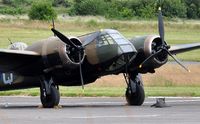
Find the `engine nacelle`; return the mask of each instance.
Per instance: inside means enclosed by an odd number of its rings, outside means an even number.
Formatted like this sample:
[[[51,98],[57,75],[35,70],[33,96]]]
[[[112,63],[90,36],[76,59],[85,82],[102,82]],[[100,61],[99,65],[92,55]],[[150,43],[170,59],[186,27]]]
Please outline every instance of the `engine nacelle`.
[[[138,37],[131,40],[131,41],[137,50],[138,52],[138,56],[136,57],[137,61],[137,64],[140,64],[146,59],[153,54],[159,50],[160,50],[161,44],[162,46],[162,41],[160,37],[155,35],[150,35],[148,36]],[[145,73],[153,70],[154,69],[159,67],[166,63],[168,60],[168,54],[164,51],[163,51],[156,56],[151,59],[146,63],[144,64],[142,69],[140,70]]]
[[[79,65],[84,59],[85,55],[84,51],[80,52],[78,51],[72,47],[66,44],[58,38],[56,37],[50,37],[49,39],[39,42],[36,43],[26,49],[27,50],[35,51],[40,53],[42,56],[43,61],[45,66],[45,71],[48,71],[46,72],[53,70],[57,68],[61,68],[72,69],[79,67]],[[82,44],[80,40],[79,39],[75,37],[71,37],[70,40],[75,44],[78,46]],[[79,52],[80,53],[82,54],[80,56]]]
[[[85,55],[85,52],[83,51],[78,51],[72,47],[68,45],[66,45],[65,42],[63,46],[62,44],[60,48],[62,48],[58,50],[60,51],[58,51],[63,64],[64,64],[65,67],[70,68],[75,68],[79,66],[79,64],[81,64],[84,59]],[[80,46],[82,45],[81,41],[76,37],[71,37],[69,38],[75,45]]]

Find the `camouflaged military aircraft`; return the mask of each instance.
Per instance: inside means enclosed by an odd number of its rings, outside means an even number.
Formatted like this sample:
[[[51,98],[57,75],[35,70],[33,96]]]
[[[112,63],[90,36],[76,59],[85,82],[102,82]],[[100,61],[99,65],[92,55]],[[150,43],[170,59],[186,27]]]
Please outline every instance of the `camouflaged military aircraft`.
[[[18,89],[23,89],[27,88],[40,87],[40,96],[43,107],[50,108],[58,105],[60,100],[59,85],[66,86],[83,86],[86,84],[93,83],[94,81],[102,76],[113,74],[117,75],[123,73],[127,85],[127,89],[125,95],[129,105],[142,105],[145,97],[142,80],[140,74],[150,73],[154,73],[156,68],[158,68],[168,62],[168,56],[170,56],[184,68],[188,70],[185,66],[180,63],[173,55],[195,49],[200,48],[200,42],[191,44],[179,45],[170,47],[164,39],[164,28],[161,10],[159,10],[158,22],[159,32],[160,35],[150,35],[138,37],[128,40],[117,31],[110,29],[105,29],[77,37],[69,37],[69,38],[58,31],[54,27],[51,29],[55,36],[35,43],[29,46],[23,43],[14,43],[7,49],[0,49],[0,69],[1,73],[0,84],[0,91]]]

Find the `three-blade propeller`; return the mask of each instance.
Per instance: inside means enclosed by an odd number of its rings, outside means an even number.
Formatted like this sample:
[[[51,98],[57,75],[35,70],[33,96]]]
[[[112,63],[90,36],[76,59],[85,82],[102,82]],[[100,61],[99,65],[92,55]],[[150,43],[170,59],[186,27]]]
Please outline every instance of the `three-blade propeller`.
[[[158,20],[158,27],[159,33],[162,43],[162,44],[159,50],[150,56],[142,62],[139,66],[139,68],[142,68],[143,65],[154,57],[158,55],[160,53],[164,51],[170,56],[182,67],[187,71],[190,72],[190,70],[185,67],[176,57],[171,54],[169,50],[170,46],[166,44],[168,43],[165,42],[164,35],[165,35],[164,26],[163,18],[162,14],[161,7],[159,7]]]
[[[73,52],[78,52],[79,54],[79,59],[80,63],[79,64],[80,78],[82,86],[82,89],[84,89],[84,82],[83,78],[82,65],[81,61],[82,57],[81,58],[81,53],[85,51],[84,50],[85,46],[86,46],[94,40],[89,39],[85,39],[87,40],[83,43],[85,44],[80,45],[80,46],[75,44],[67,37],[63,34],[58,31],[53,27],[52,29],[51,27],[51,29],[54,34],[55,35],[62,41],[71,47],[75,49]]]

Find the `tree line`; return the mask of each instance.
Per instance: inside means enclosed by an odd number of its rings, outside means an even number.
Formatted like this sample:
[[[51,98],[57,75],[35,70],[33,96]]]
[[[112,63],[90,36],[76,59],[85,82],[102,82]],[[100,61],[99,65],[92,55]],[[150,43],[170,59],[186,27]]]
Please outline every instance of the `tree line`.
[[[144,18],[148,19],[149,18],[153,18],[157,16],[157,13],[158,7],[162,7],[163,15],[170,18],[177,18],[175,17],[181,18],[196,19],[200,18],[200,0],[74,0],[74,3],[70,12],[69,13],[73,15],[101,15],[110,18],[128,19],[133,18]]]
[[[134,18],[139,18],[146,19],[155,18],[157,17],[157,13],[158,7],[162,8],[163,15],[168,18],[181,18],[196,19],[200,19],[200,0],[37,0],[37,3],[33,0],[2,0],[3,4],[6,4],[15,9],[10,12],[16,13],[12,11],[16,11],[15,10],[20,14],[25,13],[28,11],[23,12],[23,7],[26,6],[31,6],[33,7],[29,7],[29,12],[37,13],[38,12],[36,7],[34,6],[40,6],[40,4],[44,5],[45,4],[49,6],[42,9],[48,8],[47,14],[49,10],[50,11],[52,12],[54,17],[56,17],[55,13],[52,7],[62,7],[66,8],[66,13],[72,16],[77,15],[94,15],[94,16],[98,15],[103,16],[110,19],[124,19],[126,20]],[[37,8],[44,13],[47,11],[41,10],[42,8],[41,6],[41,8]],[[51,17],[51,15],[47,15],[47,17]],[[0,13],[2,13],[1,8],[0,9]],[[6,13],[6,10],[2,12]],[[38,13],[34,15],[38,16]],[[7,7],[7,11],[9,10]]]

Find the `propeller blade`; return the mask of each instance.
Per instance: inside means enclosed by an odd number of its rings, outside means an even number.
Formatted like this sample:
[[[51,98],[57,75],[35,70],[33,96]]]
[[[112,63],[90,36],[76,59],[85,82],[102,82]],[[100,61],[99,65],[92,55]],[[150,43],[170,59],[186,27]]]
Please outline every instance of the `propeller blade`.
[[[80,75],[82,87],[83,91],[84,89],[84,83],[82,71],[82,63],[80,63],[79,65],[80,71],[79,69],[80,73]],[[79,52],[79,61],[81,61],[81,52]]]
[[[180,60],[179,60],[168,51],[169,50],[164,49],[176,62],[187,71],[190,72],[190,70],[181,63]]]
[[[79,48],[71,41],[71,40],[61,33],[53,28],[51,29],[54,34],[61,40],[65,43],[77,49]]]
[[[142,68],[144,64],[155,56],[159,54],[161,51],[162,53],[162,49],[160,49],[160,50],[150,56],[142,62],[139,66],[139,68]]]
[[[159,34],[161,39],[164,45],[165,42],[164,39],[164,32],[165,34],[164,29],[164,25],[163,18],[162,14],[161,7],[159,7],[159,11],[158,20],[158,24]]]

